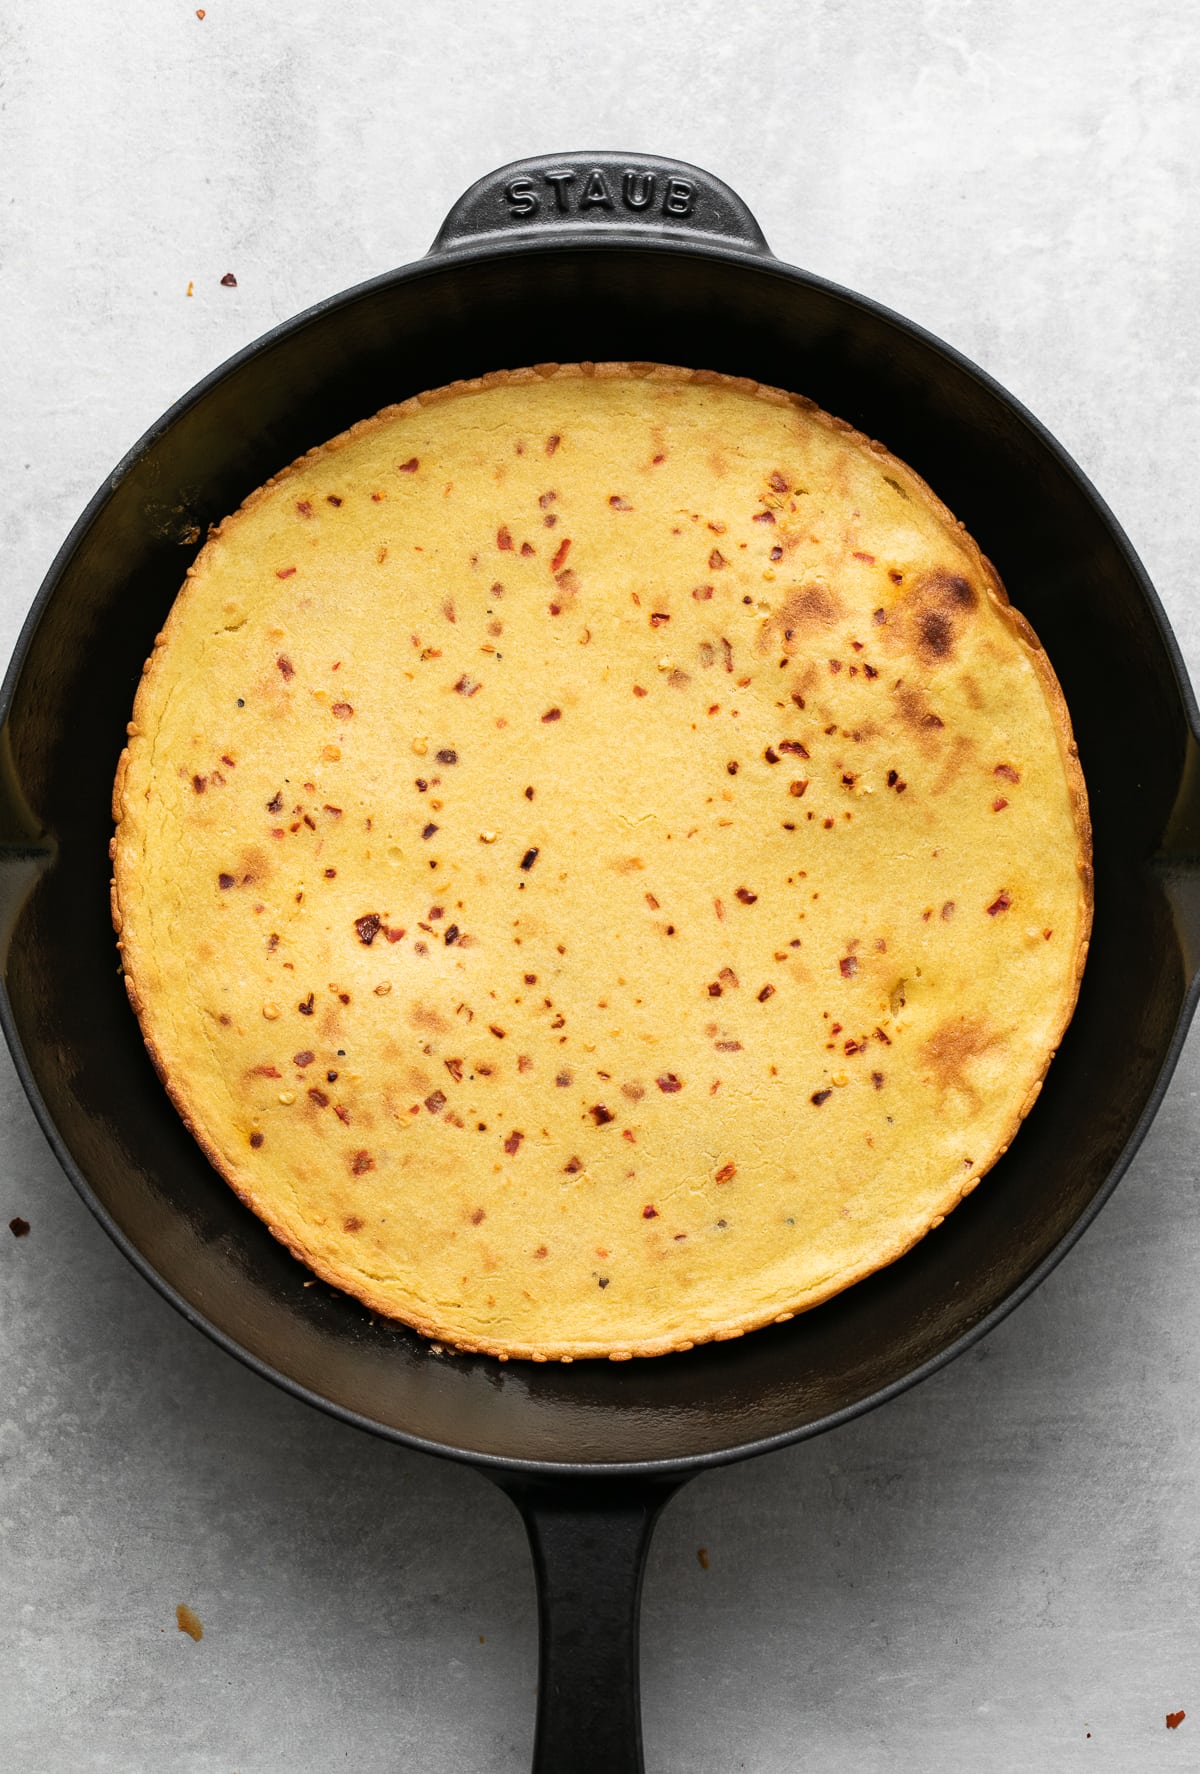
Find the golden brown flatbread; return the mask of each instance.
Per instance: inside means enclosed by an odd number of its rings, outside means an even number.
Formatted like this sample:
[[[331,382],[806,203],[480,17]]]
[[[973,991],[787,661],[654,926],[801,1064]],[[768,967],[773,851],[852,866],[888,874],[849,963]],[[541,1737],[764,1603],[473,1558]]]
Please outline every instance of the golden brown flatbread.
[[[250,497],[199,554],[146,667],[116,780],[114,912],[131,999],[168,1092],[213,1164],[291,1250],[326,1280],[447,1345],[531,1358],[654,1355],[790,1318],[898,1257],[955,1206],[1006,1148],[1033,1100],[1074,1005],[1091,922],[1086,796],[1062,696],[1045,654],[974,543],[911,469],[805,400],[742,380],[662,366],[604,364],[501,373],[408,400],[314,451]]]

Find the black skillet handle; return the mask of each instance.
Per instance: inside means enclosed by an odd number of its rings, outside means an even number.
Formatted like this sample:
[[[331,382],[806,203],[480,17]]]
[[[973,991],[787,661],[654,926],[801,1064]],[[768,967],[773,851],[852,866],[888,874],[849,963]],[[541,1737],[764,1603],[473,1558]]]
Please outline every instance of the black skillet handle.
[[[530,239],[631,237],[643,240],[697,238],[706,246],[723,246],[768,256],[768,244],[747,205],[725,183],[692,164],[651,155],[604,152],[579,152],[517,160],[475,182],[451,209],[430,250],[435,255],[516,237],[524,244]]]
[[[558,1484],[507,1477],[500,1481],[523,1517],[532,1550],[537,1584],[539,1624],[539,1677],[533,1774],[643,1774],[639,1665],[639,1610],[646,1558],[656,1517],[682,1481],[620,1480]]]

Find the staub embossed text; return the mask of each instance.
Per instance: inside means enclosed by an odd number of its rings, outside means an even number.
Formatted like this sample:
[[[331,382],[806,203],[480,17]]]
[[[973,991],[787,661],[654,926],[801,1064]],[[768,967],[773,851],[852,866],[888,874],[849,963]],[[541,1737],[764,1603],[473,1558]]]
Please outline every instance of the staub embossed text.
[[[619,172],[594,166],[582,169],[567,167],[547,171],[535,177],[527,175],[512,178],[503,189],[512,220],[524,219],[545,209],[552,214],[587,214],[594,211],[658,212],[669,217],[686,217],[692,214],[696,194],[693,181],[674,175],[664,177],[646,168],[629,167]]]

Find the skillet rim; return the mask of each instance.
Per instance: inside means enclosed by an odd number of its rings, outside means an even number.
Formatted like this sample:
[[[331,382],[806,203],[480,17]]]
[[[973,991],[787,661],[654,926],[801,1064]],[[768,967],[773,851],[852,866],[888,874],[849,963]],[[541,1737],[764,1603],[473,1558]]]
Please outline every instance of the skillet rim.
[[[866,312],[963,374],[1024,427],[1040,453],[1049,456],[1095,512],[1138,593],[1166,660],[1193,745],[1200,745],[1200,711],[1178,642],[1149,577],[1110,508],[1075,460],[1018,398],[957,349],[885,305],[765,253],[703,239],[639,235],[628,229],[586,230],[565,226],[548,237],[488,237],[481,243],[438,244],[423,258],[324,298],[239,349],[191,387],[152,424],[107,475],[58,548],[23,623],[0,688],[0,740],[9,741],[12,709],[36,634],[80,545],[130,472],[211,392],[273,346],[378,293],[442,272],[517,257],[597,253],[721,262],[762,277],[805,287],[857,313]],[[588,1480],[680,1477],[810,1439],[878,1407],[941,1369],[991,1331],[1034,1291],[1090,1226],[1124,1174],[1163,1102],[1200,997],[1200,971],[1190,978],[1151,1090],[1121,1153],[1082,1212],[1042,1260],[989,1312],[924,1363],[859,1400],[801,1426],[730,1446],[674,1458],[627,1461],[549,1461],[497,1455],[432,1440],[364,1416],[280,1372],[187,1302],[120,1228],[69,1151],[36,1083],[7,989],[8,944],[0,965],[0,1021],[23,1089],[59,1163],[82,1200],[135,1269],[194,1327],[261,1377],[348,1425],[433,1456],[454,1459],[492,1473]],[[52,854],[53,832],[30,844],[0,834],[0,855]]]

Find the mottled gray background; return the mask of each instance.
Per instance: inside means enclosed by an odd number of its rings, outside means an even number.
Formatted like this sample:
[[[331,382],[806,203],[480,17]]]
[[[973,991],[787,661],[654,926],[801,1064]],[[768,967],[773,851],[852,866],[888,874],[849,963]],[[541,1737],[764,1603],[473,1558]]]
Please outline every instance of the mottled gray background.
[[[524,152],[593,146],[652,149],[701,162],[744,193],[780,255],[888,301],[985,365],[1049,425],[1109,497],[1156,583],[1194,671],[1200,663],[1197,168],[1200,14],[1180,0],[1026,0],[1014,5],[903,0],[579,5],[570,0],[210,1],[202,20],[185,0],[12,0],[0,18],[0,338],[0,653],[6,654],[60,538],[115,460],[177,395],[228,354],[306,304],[423,252],[453,196],[484,171]],[[921,1388],[837,1435],[693,1482],[662,1518],[647,1582],[643,1657],[648,1768],[655,1774],[855,1769],[864,1774],[1064,1774],[1200,1768],[1200,1305],[1200,1049],[1193,1040],[1142,1155],[1091,1233],[1041,1291],[979,1349]],[[15,1774],[285,1774],[518,1771],[529,1765],[535,1673],[534,1597],[521,1529],[507,1502],[471,1473],[371,1441],[274,1392],[188,1329],[111,1249],[51,1159],[4,1055],[0,1060],[0,1764]],[[175,1629],[175,1604],[192,1604],[205,1626],[199,1645]],[[14,1213],[33,1225],[19,1242],[3,1228]]]

